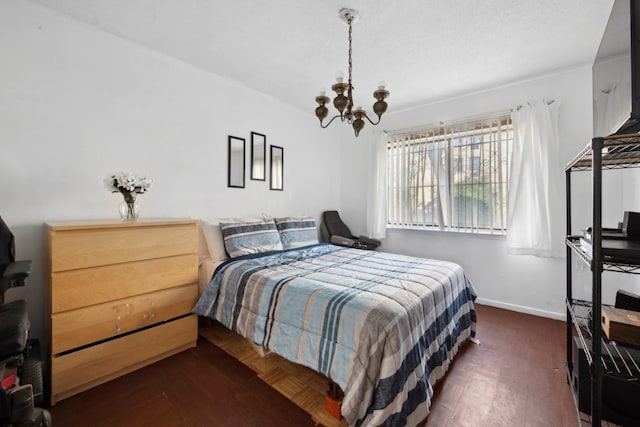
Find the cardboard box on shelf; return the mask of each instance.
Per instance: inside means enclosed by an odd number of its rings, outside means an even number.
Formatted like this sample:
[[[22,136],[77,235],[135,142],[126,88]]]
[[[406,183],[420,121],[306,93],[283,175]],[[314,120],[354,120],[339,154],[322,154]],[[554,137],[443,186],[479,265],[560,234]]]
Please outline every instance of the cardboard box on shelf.
[[[607,306],[602,306],[602,328],[608,339],[614,341],[628,344],[636,346],[640,346],[640,313],[628,310]]]

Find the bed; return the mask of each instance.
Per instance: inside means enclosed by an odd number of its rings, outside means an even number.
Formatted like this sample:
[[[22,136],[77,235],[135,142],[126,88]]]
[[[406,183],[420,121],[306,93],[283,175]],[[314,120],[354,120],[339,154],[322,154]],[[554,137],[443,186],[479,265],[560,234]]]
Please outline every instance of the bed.
[[[306,366],[326,376],[343,390],[342,414],[350,426],[378,425],[397,426],[416,425],[427,417],[435,383],[442,378],[461,344],[475,335],[474,290],[460,266],[451,262],[339,247],[303,238],[292,244],[273,247],[268,243],[259,251],[238,251],[228,260],[220,263],[193,310],[197,314],[215,319],[231,330],[293,362]]]

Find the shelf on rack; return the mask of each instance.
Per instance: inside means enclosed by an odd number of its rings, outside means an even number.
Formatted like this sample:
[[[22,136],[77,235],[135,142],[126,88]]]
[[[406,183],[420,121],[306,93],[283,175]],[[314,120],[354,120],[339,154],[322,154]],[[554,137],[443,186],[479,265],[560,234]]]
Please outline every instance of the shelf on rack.
[[[630,134],[628,135],[614,135],[604,138],[604,147],[602,153],[602,169],[610,169],[636,167],[640,166],[640,134]],[[573,171],[590,170],[592,166],[592,144],[590,143],[571,160],[565,168],[565,171],[571,170]]]
[[[614,342],[607,341],[606,338],[601,338],[601,344],[602,354],[601,361],[605,374],[614,376],[637,382],[640,387],[640,348],[624,345],[620,345]],[[566,303],[571,315],[571,320],[575,329],[575,333],[581,344],[582,348],[588,349],[592,349],[592,339],[590,323],[591,321],[591,301],[574,300],[572,305],[567,299]],[[593,362],[591,352],[587,352],[586,357],[590,366]]]
[[[630,243],[634,244],[634,251],[629,253],[637,254],[640,249],[640,242],[626,242],[618,240],[608,240],[603,240],[603,270],[635,274],[640,274],[640,257],[620,255],[613,256],[607,254],[605,244],[611,243],[611,253],[625,254],[620,248],[617,242]],[[581,236],[567,236],[566,243],[579,258],[588,265],[591,266],[592,260],[592,252],[586,249],[581,242]]]
[[[601,401],[601,416],[598,420],[607,420],[616,425],[629,426],[635,426],[640,425],[640,408],[637,403],[640,399],[640,382],[637,377],[626,373],[628,369],[638,369],[632,358],[625,358],[627,354],[611,344],[599,346],[603,354],[611,353],[613,357],[603,356],[600,363],[604,367],[600,383],[602,388]],[[580,414],[580,421],[585,420],[589,425],[593,425],[593,418],[589,416],[592,404],[591,397],[592,379],[591,374],[593,367],[586,361],[586,356],[594,353],[591,344],[591,340],[586,340],[588,345],[574,337],[573,344],[573,370],[569,370],[569,382],[572,388],[576,405]],[[608,366],[613,362],[617,363],[615,369]]]

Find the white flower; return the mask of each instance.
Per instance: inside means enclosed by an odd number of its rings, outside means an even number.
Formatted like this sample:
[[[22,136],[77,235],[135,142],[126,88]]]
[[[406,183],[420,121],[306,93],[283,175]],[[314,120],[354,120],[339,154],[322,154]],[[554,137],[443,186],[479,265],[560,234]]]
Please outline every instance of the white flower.
[[[104,184],[106,189],[111,192],[120,192],[129,197],[135,194],[142,194],[148,192],[152,183],[152,179],[142,176],[130,173],[120,172],[115,174],[109,175],[104,179]]]

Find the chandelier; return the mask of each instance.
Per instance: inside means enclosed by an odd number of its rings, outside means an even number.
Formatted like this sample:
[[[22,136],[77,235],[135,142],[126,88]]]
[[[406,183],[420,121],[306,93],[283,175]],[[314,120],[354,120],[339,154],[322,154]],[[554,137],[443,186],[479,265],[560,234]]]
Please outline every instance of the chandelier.
[[[373,125],[377,125],[380,121],[382,115],[387,109],[387,103],[383,100],[389,95],[389,91],[386,91],[384,82],[380,82],[376,91],[372,94],[376,101],[373,105],[373,111],[377,116],[377,121],[373,122],[368,116],[365,110],[360,106],[354,107],[353,99],[352,72],[352,24],[359,20],[359,15],[357,11],[350,9],[343,8],[339,13],[340,18],[346,22],[349,26],[348,35],[349,48],[348,49],[348,82],[344,84],[342,72],[336,73],[337,82],[332,85],[331,89],[336,92],[336,96],[333,100],[333,104],[339,113],[334,116],[325,124],[322,123],[328,114],[328,109],[325,105],[330,102],[330,98],[325,95],[325,91],[321,91],[319,95],[314,100],[320,105],[315,109],[315,113],[319,120],[322,128],[328,127],[336,118],[340,118],[342,122],[346,122],[352,125],[357,137],[365,124],[364,120],[365,118]]]

